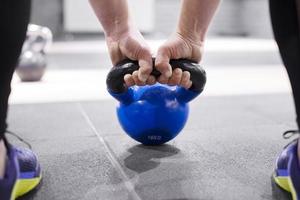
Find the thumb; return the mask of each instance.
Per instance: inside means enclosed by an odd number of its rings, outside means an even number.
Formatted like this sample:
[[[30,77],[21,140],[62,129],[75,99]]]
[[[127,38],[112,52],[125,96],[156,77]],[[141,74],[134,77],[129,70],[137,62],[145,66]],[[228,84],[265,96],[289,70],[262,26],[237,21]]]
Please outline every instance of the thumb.
[[[170,64],[169,65],[170,57],[170,53],[168,49],[169,48],[164,47],[160,47],[162,48],[159,48],[155,61],[155,66],[157,70],[161,72],[162,76],[167,77],[165,78],[170,78],[172,75],[172,68]]]

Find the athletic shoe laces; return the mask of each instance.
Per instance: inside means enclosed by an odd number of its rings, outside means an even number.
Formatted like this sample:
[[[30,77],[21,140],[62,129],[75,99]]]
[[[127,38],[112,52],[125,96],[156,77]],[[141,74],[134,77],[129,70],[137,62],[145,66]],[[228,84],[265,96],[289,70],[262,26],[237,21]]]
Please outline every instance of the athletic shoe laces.
[[[293,135],[300,134],[300,131],[298,130],[289,130],[283,133],[283,137],[284,139],[288,139],[292,137]]]
[[[15,137],[16,138],[20,141],[28,146],[28,148],[32,150],[32,148],[31,144],[17,134],[11,131],[8,130],[5,132]]]

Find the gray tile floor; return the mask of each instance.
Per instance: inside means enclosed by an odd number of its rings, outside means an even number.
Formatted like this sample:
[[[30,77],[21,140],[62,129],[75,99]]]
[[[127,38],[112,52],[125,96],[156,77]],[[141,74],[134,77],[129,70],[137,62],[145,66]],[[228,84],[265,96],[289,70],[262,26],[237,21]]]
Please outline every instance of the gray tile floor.
[[[21,199],[26,200],[31,199],[38,200],[101,199],[108,200],[121,199],[166,200],[177,199],[202,200],[247,199],[251,200],[268,199],[289,199],[287,195],[272,185],[271,181],[274,159],[283,146],[289,141],[282,140],[281,133],[287,129],[295,127],[294,118],[293,103],[290,95],[286,94],[273,95],[210,97],[200,97],[191,103],[191,111],[189,120],[185,128],[176,139],[163,146],[155,147],[148,147],[138,144],[127,136],[120,128],[115,115],[115,101],[97,101],[91,102],[13,105],[10,110],[9,119],[10,129],[18,133],[32,144],[34,150],[38,155],[43,168],[43,182],[38,190]]]
[[[39,189],[21,199],[24,200],[99,200],[213,200],[232,200],[289,199],[288,195],[277,188],[271,181],[271,176],[276,156],[288,141],[282,139],[281,135],[286,129],[296,128],[292,97],[288,94],[263,95],[225,96],[202,96],[192,102],[189,120],[184,130],[172,141],[165,145],[156,147],[147,147],[139,144],[127,136],[119,126],[115,113],[116,102],[112,100],[91,101],[87,102],[16,104],[11,106],[9,116],[10,130],[14,131],[32,144],[34,151],[38,154],[43,170],[43,181]],[[278,67],[281,63],[276,47],[265,51],[259,48],[254,51],[248,51],[246,44],[243,51],[208,51],[205,55],[202,64],[207,67],[213,68],[261,66]],[[82,53],[59,52],[52,51],[48,56],[49,70],[62,69],[66,70],[87,69],[108,69],[111,65],[107,53],[97,51]],[[23,145],[14,138],[10,137],[11,142]],[[249,47],[253,46],[252,41],[248,42]],[[61,47],[65,47],[68,43],[63,43]],[[225,47],[218,44],[221,49]]]

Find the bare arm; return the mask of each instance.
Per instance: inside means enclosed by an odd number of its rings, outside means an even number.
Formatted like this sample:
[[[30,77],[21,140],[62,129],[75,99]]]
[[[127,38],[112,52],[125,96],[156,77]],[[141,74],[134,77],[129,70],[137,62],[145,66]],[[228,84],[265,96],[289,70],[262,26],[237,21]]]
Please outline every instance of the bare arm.
[[[192,60],[196,62],[200,62],[202,56],[205,37],[208,27],[217,8],[220,0],[182,0],[182,6],[179,21],[177,26],[176,31],[158,50],[156,59],[155,63],[155,67],[162,73],[158,80],[161,83],[166,84],[177,85],[181,85],[186,88],[191,87],[192,83],[190,80],[189,82],[190,76],[189,72],[183,72],[178,69],[173,72],[169,63],[169,59],[175,59],[184,58]]]
[[[177,28],[177,32],[179,33],[184,37],[192,40],[193,42],[198,43],[204,41],[205,35],[212,18],[217,8],[220,1],[221,0],[183,0],[182,3],[182,7],[179,22]]]
[[[130,24],[127,1],[125,0],[90,0],[90,3],[95,13],[102,25],[104,29],[105,34],[107,37],[111,37],[116,36],[125,32],[129,30]]]
[[[138,85],[151,84],[155,84],[155,79],[153,76],[149,76],[152,70],[152,57],[150,49],[146,43],[143,37],[134,24],[131,19],[129,14],[127,0],[89,0],[92,7],[94,11],[102,25],[104,29],[107,44],[112,62],[114,64],[115,64],[126,58],[130,58],[132,60],[136,60],[139,62],[140,70],[136,71],[131,75],[127,75],[124,77],[125,83],[129,86],[137,84]]]

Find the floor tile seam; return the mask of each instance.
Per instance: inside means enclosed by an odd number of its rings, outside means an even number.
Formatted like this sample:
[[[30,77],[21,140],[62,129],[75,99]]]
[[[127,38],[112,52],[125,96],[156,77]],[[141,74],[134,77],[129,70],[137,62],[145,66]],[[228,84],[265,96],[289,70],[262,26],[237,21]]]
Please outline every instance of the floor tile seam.
[[[109,159],[113,166],[117,171],[120,175],[122,180],[123,180],[125,186],[132,196],[134,200],[141,200],[141,199],[135,190],[134,184],[131,182],[129,177],[128,177],[112,151],[107,143],[103,137],[96,128],[95,126],[86,112],[83,107],[80,103],[78,103],[78,107],[84,119],[91,129],[95,134],[99,140],[99,142],[103,145],[105,150],[107,154],[108,159]]]

